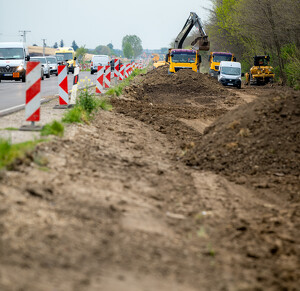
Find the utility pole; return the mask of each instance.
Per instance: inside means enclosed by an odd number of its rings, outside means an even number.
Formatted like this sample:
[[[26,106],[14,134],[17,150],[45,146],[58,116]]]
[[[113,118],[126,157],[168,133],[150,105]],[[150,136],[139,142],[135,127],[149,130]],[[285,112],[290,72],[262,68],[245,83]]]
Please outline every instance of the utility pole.
[[[45,44],[46,39],[42,39],[43,41],[43,56],[45,56],[45,50],[46,42]]]
[[[32,31],[24,30],[19,30],[19,33],[20,31],[22,38],[23,36],[23,42],[26,43],[26,34],[27,32],[31,32]]]

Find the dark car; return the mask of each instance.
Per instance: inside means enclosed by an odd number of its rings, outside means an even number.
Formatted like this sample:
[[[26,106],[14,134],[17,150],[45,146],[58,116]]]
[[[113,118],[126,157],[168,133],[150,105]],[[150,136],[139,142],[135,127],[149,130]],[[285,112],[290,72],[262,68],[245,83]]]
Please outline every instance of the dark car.
[[[55,55],[55,56],[57,60],[57,64],[59,65],[63,65],[67,66],[67,74],[69,74],[69,69],[67,61],[65,61],[63,56],[61,55]]]

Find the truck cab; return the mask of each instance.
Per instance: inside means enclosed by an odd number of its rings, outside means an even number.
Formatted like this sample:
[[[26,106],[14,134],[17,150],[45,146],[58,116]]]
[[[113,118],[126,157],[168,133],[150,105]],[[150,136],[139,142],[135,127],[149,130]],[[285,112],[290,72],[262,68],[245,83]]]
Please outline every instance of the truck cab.
[[[241,87],[241,76],[242,78],[241,69],[241,64],[238,62],[225,61],[221,61],[219,70],[218,75],[218,80],[222,85],[227,86],[232,86],[236,87],[240,89]]]
[[[71,47],[61,47],[63,48],[59,48],[55,51],[55,55],[59,55],[63,56],[64,60],[68,63],[68,72],[72,72],[74,75],[74,71],[76,66],[76,61],[75,52],[73,48]]]
[[[166,62],[169,63],[169,73],[174,73],[182,69],[190,69],[196,72],[199,72],[200,68],[201,58],[199,51],[191,49],[170,49],[168,54],[166,56]]]
[[[21,42],[0,42],[0,80],[13,80],[17,81],[22,80],[22,82],[26,82],[26,67],[27,63],[30,59],[27,46]]]
[[[211,52],[208,60],[209,62],[210,67],[209,70],[209,75],[213,77],[218,77],[218,73],[221,61],[234,62],[236,61],[236,57],[235,59],[234,54],[226,52]]]

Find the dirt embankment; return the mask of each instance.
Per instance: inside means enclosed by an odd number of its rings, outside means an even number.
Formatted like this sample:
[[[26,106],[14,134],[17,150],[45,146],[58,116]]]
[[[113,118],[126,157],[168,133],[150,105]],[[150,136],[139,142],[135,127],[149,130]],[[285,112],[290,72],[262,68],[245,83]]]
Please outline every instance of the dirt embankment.
[[[36,151],[14,165],[13,170],[1,173],[0,182],[0,290],[122,290],[126,291],[145,290],[297,290],[300,277],[299,143],[299,94],[285,95],[285,91],[275,87],[233,90],[222,87],[208,76],[180,70],[176,75],[167,75],[166,68],[160,68],[134,80],[122,98],[113,99],[114,112],[99,112],[92,125],[70,126],[65,137],[39,146]],[[251,99],[254,103],[246,104]]]

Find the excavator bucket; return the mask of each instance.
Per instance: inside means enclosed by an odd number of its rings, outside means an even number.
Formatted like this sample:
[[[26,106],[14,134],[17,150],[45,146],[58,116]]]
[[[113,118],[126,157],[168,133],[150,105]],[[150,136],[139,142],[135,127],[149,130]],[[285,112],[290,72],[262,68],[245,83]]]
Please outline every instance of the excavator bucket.
[[[198,37],[190,44],[192,45],[194,49],[202,51],[208,51],[210,48],[210,42],[208,41],[208,37],[206,36],[202,37]]]

